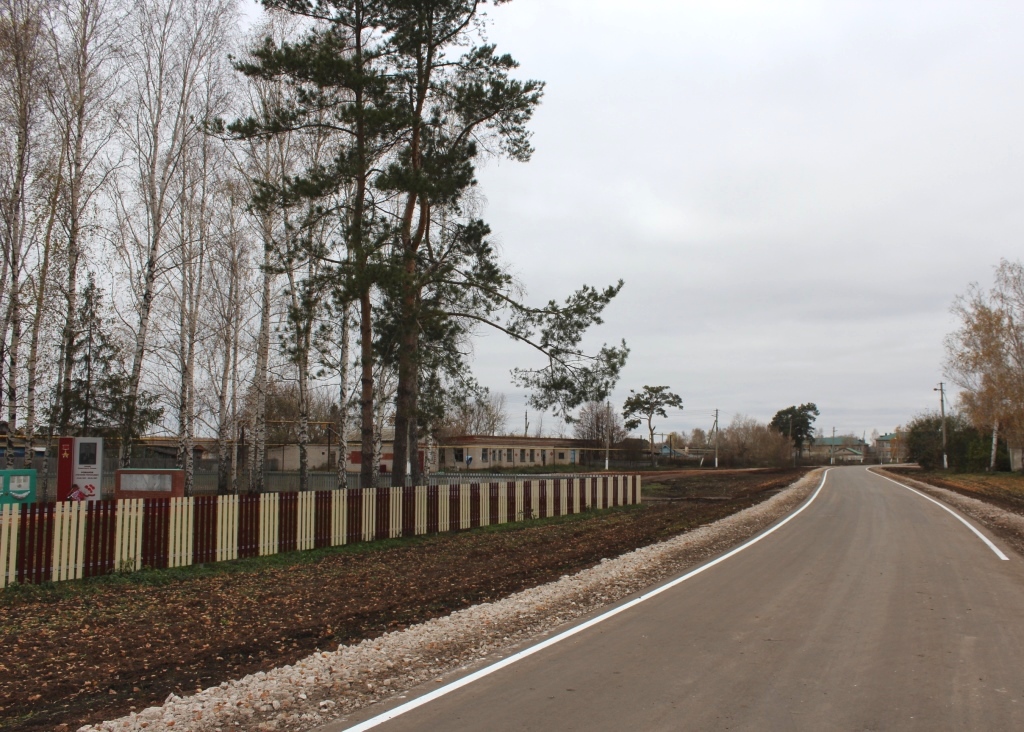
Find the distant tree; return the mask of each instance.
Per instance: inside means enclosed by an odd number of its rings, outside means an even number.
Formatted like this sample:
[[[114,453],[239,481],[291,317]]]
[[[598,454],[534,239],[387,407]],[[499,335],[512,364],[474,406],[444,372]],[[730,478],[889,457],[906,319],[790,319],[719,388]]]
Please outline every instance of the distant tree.
[[[73,343],[74,355],[72,360],[71,391],[66,400],[68,434],[125,438],[125,429],[135,430],[128,437],[134,440],[159,421],[162,411],[157,405],[155,396],[143,390],[139,390],[136,402],[136,418],[132,423],[128,419],[129,406],[132,402],[130,380],[127,364],[130,356],[127,346],[117,339],[111,328],[112,319],[104,302],[104,294],[90,274],[86,285],[79,294],[79,306],[76,320],[78,327]]]
[[[640,393],[630,390],[630,395],[624,403],[623,414],[626,429],[632,430],[640,426],[642,421],[646,421],[649,434],[650,456],[654,459],[654,429],[653,420],[654,416],[667,417],[666,407],[683,408],[682,400],[680,396],[669,391],[669,386],[657,386],[653,387],[645,385]]]
[[[976,472],[984,470],[989,466],[989,437],[974,427],[966,416],[958,412],[947,413],[947,453],[950,469],[959,472]],[[908,458],[927,470],[940,468],[942,464],[942,430],[941,415],[937,412],[926,412],[915,417],[908,425],[906,434]],[[996,460],[997,469],[1009,470],[1009,459],[1004,442],[1000,441]]]
[[[485,388],[476,394],[475,398],[463,400],[447,414],[442,431],[446,436],[475,435],[497,436],[505,433],[509,418],[505,394],[493,394]]]
[[[789,463],[791,447],[788,438],[769,426],[750,417],[736,415],[730,424],[722,429],[719,438],[719,456],[722,464],[733,467],[780,467]]]
[[[295,381],[268,381],[266,388],[266,404],[267,440],[269,444],[299,444],[304,409],[300,395],[299,384]],[[326,442],[329,429],[336,420],[337,412],[337,404],[325,393],[311,391],[305,408],[308,420],[308,439],[311,444],[322,444]],[[247,396],[244,416],[250,419],[255,409],[255,393],[251,389]]]
[[[692,448],[705,448],[709,443],[709,439],[706,431],[701,428],[697,427],[692,430],[686,444]]]
[[[814,440],[813,424],[816,418],[820,414],[818,409],[814,403],[808,403],[798,406],[792,406],[777,412],[768,425],[791,439],[799,454],[803,450],[804,443],[813,444]]]
[[[991,430],[990,453],[990,468],[994,468],[999,434],[1004,433],[1016,444],[1024,440],[1024,264],[1003,260],[996,270],[994,286],[986,293],[976,284],[971,285],[966,295],[957,298],[951,310],[959,322],[959,328],[946,337],[945,372],[948,378],[961,388],[960,402],[965,414],[979,430]]]
[[[625,426],[622,417],[608,406],[605,402],[593,401],[585,403],[572,423],[573,438],[587,441],[588,445],[595,449],[592,455],[596,454],[607,445],[616,446],[629,436]]]

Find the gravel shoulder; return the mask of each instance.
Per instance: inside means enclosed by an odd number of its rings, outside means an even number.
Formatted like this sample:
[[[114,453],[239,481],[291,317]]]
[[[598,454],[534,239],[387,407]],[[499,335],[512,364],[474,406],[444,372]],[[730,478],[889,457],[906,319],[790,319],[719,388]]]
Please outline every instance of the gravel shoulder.
[[[815,470],[765,501],[676,537],[635,550],[557,580],[507,596],[502,600],[478,604],[410,627],[328,652],[316,652],[290,665],[256,673],[206,689],[188,697],[169,696],[165,703],[122,718],[80,728],[85,731],[192,730],[313,730],[353,712],[505,654],[539,636],[702,563],[769,527],[801,504],[817,486],[822,472]]]
[[[876,468],[872,470],[919,490],[941,501],[963,513],[991,531],[1020,556],[1024,559],[1024,515],[992,502],[983,499],[967,496],[950,489],[940,487],[914,479],[903,471],[898,472]]]

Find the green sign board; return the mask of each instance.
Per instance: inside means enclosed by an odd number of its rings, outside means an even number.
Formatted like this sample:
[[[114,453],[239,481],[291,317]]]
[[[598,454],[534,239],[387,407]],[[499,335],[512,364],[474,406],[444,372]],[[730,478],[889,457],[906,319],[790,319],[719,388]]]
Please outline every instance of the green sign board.
[[[0,505],[34,503],[36,499],[37,470],[32,469],[12,469],[10,470],[0,470]]]

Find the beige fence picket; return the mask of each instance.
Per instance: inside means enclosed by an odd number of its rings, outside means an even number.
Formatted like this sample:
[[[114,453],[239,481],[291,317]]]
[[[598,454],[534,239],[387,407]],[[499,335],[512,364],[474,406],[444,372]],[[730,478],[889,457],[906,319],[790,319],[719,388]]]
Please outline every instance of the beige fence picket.
[[[403,513],[404,509],[402,498],[404,489],[401,487],[393,487],[389,489],[389,510],[388,514],[389,518],[388,534],[389,538],[396,538],[401,536],[402,532]]]
[[[4,588],[9,584],[13,583],[15,579],[17,555],[17,545],[20,523],[20,505],[5,505],[0,507],[0,589]]]
[[[143,514],[143,499],[122,499],[117,501],[115,520],[115,571],[138,571],[141,567],[141,549]]]
[[[52,550],[53,561],[52,581],[62,581],[82,578],[84,562],[84,545],[87,510],[87,504],[82,502],[62,502],[55,505],[53,545]]]
[[[508,485],[506,480],[499,483],[497,496],[498,504],[498,524],[509,523],[508,510]]]
[[[168,568],[191,566],[193,557],[193,528],[194,514],[193,510],[194,498],[190,497],[172,497],[170,503],[168,541]]]
[[[490,483],[481,483],[478,488],[480,500],[479,501],[480,508],[479,525],[486,526],[490,524]]]
[[[445,532],[449,530],[450,516],[450,496],[454,486],[448,485],[442,485],[438,487],[438,526],[440,532]]]
[[[335,490],[331,492],[331,546],[337,546],[344,545],[347,541],[347,506],[346,491],[340,490]]]
[[[427,533],[427,510],[428,500],[427,502],[428,488],[425,486],[418,486],[415,490],[415,516],[414,533],[418,535]]]
[[[223,495],[218,497],[217,515],[218,519],[216,556],[218,561],[226,561],[238,558],[239,501],[238,495]]]
[[[273,555],[278,553],[279,502],[279,493],[260,494],[260,513],[259,556]]]
[[[298,493],[297,520],[298,518],[296,549],[301,550],[313,549],[315,545],[315,525],[316,491],[308,491]]]
[[[375,539],[376,531],[376,489],[370,488],[362,489],[363,524],[362,522],[363,533],[362,537],[364,541],[371,541]]]

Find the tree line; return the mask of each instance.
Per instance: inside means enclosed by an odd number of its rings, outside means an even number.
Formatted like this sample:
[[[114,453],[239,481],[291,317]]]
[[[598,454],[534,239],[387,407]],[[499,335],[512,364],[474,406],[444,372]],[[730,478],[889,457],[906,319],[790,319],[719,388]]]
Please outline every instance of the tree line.
[[[966,293],[956,298],[951,309],[958,326],[945,340],[945,373],[960,389],[959,404],[962,415],[954,415],[953,434],[983,433],[991,436],[985,449],[978,448],[976,435],[961,439],[964,465],[997,469],[1002,462],[1001,452],[1005,453],[1004,441],[1019,449],[1024,443],[1024,265],[1019,261],[1002,260],[995,269],[993,284],[987,289],[976,283],[971,284]],[[925,414],[917,420],[923,433],[936,416]],[[933,441],[922,437],[922,446]]]
[[[177,437],[177,459],[190,489],[196,437],[216,436],[221,490],[262,490],[267,438],[284,423],[299,445],[303,488],[308,474],[307,444],[325,430],[339,440],[339,481],[345,476],[350,428],[359,433],[363,485],[375,484],[384,430],[393,430],[394,482],[418,481],[419,442],[432,439],[447,417],[481,397],[468,365],[474,333],[493,328],[543,355],[542,367],[513,369],[514,382],[529,390],[531,407],[567,416],[587,401],[605,399],[629,354],[624,342],[586,353],[580,341],[623,285],[581,287],[561,300],[530,304],[482,218],[475,169],[488,156],[527,162],[532,153],[529,123],[543,95],[543,82],[516,78],[517,62],[487,41],[483,2],[472,0],[265,0],[263,18],[245,33],[236,1],[224,0],[0,0],[0,318],[0,374],[8,466],[15,464],[15,438],[31,448],[57,435],[96,434],[117,438],[121,466],[130,466],[138,438],[156,428]],[[245,434],[248,476],[239,474],[238,444]],[[284,420],[274,410],[285,395],[296,405]]]

